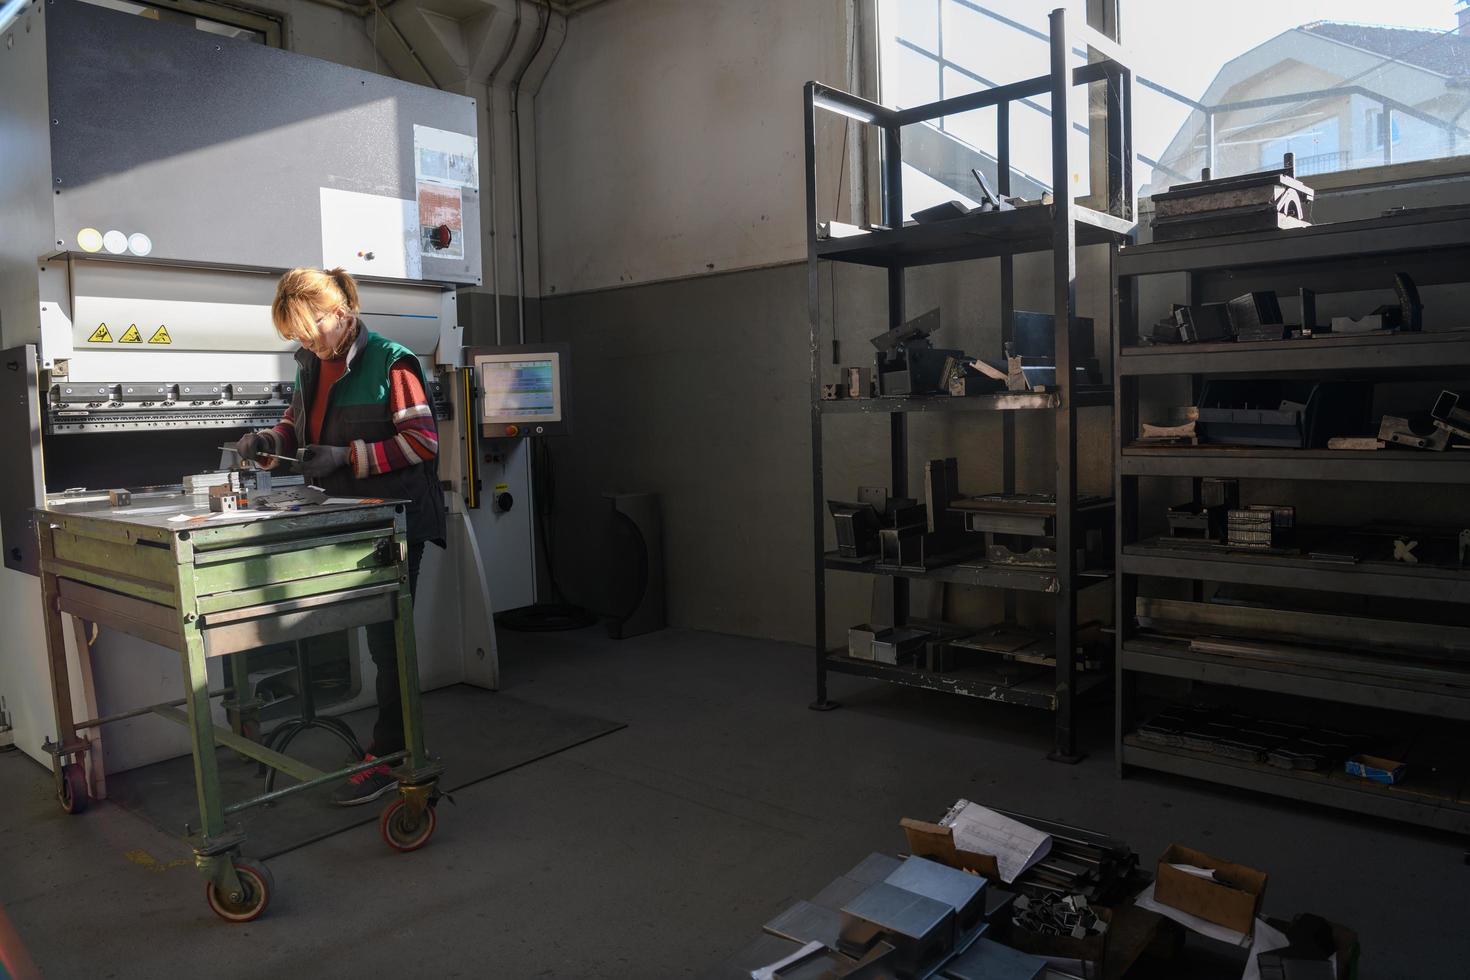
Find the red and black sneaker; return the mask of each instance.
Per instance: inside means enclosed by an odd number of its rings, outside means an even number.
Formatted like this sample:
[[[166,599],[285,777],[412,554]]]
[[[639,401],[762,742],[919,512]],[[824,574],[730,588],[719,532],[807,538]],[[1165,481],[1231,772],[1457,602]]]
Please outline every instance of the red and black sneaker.
[[[352,806],[365,804],[376,800],[397,786],[397,780],[392,777],[390,767],[385,763],[361,771],[348,777],[347,781],[332,793],[332,804],[339,806]],[[364,761],[372,761],[375,757],[370,753],[365,755]]]

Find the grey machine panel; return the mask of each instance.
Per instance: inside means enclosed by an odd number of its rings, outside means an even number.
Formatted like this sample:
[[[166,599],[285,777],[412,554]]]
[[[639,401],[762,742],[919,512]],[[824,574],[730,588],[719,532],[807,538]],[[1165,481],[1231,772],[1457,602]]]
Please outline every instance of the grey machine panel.
[[[472,136],[477,132],[475,100],[280,50],[93,6],[76,0],[50,0],[44,5],[56,242],[60,251],[75,251],[80,228],[145,233],[152,241],[151,260],[275,268],[323,265],[322,188],[375,196],[390,217],[397,199],[402,232],[418,241],[415,126]],[[458,189],[463,222],[450,257],[424,249],[420,273],[389,270],[392,257],[384,254],[380,274],[370,264],[352,269],[355,274],[472,285],[480,282],[479,191],[473,186]],[[34,85],[34,79],[9,79],[0,58],[0,85]]]
[[[0,351],[0,420],[0,459],[5,459],[6,475],[0,481],[0,539],[4,547],[3,566],[35,575],[39,568],[33,508],[42,497],[40,409],[37,387],[37,353],[33,344]]]

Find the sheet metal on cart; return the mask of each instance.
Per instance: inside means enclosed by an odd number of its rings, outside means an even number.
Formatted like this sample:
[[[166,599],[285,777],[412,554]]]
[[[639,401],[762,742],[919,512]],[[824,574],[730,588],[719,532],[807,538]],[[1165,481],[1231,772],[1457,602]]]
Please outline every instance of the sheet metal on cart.
[[[417,618],[425,688],[465,681],[493,688],[499,680],[489,594],[479,544],[463,503],[466,445],[458,396],[463,363],[455,291],[481,282],[476,106],[474,100],[282,51],[68,0],[26,6],[0,42],[0,212],[7,216],[0,249],[0,527],[5,568],[0,571],[0,613],[9,631],[0,665],[0,691],[14,717],[16,744],[37,759],[52,728],[33,513],[73,488],[177,488],[182,476],[220,466],[219,445],[281,418],[296,377],[290,349],[273,332],[268,308],[279,272],[293,266],[344,266],[360,279],[364,322],[418,354],[435,391],[441,430],[439,475],[450,506],[448,548],[425,553]],[[95,661],[96,687],[75,697],[82,718],[177,695],[178,668],[151,666],[147,641],[103,629],[71,657]],[[146,717],[115,726],[91,760],[117,771],[188,752],[188,740],[173,728]],[[359,631],[354,630],[336,711],[372,703],[374,674]]]

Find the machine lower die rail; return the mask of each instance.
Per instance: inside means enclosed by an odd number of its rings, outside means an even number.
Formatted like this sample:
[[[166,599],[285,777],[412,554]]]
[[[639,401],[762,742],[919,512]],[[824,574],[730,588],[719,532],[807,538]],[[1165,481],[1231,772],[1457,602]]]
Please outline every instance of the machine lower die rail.
[[[245,833],[225,818],[385,763],[393,765],[400,793],[384,810],[379,823],[386,843],[400,851],[422,847],[435,831],[440,766],[425,755],[402,503],[387,501],[335,501],[303,511],[211,513],[205,500],[192,494],[136,494],[129,505],[114,507],[106,498],[53,502],[37,512],[46,639],[60,738],[45,747],[54,757],[58,798],[67,813],[82,813],[90,798],[86,761],[92,744],[84,732],[149,713],[184,726],[190,732],[200,823],[188,832],[212,911],[228,921],[250,921],[264,912],[274,886],[267,868],[242,856]],[[239,699],[248,688],[243,653],[266,643],[290,641],[384,621],[394,622],[407,749],[333,771],[323,771],[257,743],[259,702]],[[182,659],[185,688],[182,698],[81,721],[73,720],[70,676],[62,630],[63,614],[72,616],[80,637],[83,622],[95,623],[176,650]],[[221,746],[298,780],[295,784],[227,804],[221,797],[215,747]],[[207,659],[227,656],[232,687],[223,691],[208,690]],[[211,700],[224,696],[230,726],[216,726],[211,719]]]

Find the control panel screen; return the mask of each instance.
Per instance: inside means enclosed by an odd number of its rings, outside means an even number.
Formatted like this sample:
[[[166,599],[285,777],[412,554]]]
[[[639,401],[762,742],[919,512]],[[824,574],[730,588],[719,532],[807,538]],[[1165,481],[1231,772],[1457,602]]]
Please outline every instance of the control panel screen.
[[[559,355],[554,353],[515,355],[483,355],[476,358],[480,378],[482,418],[485,423],[536,422],[559,422],[562,418],[561,391]]]

